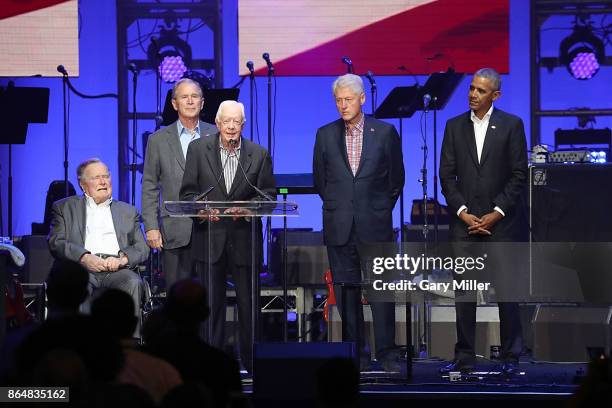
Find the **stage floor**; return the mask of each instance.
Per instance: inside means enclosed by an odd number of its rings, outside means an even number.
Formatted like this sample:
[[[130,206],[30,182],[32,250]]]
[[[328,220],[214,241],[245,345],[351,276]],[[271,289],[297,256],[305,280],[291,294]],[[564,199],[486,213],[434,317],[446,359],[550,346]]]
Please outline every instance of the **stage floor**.
[[[447,402],[453,402],[453,406],[490,407],[493,400],[497,408],[500,402],[521,403],[521,408],[530,407],[544,407],[563,406],[577,388],[577,381],[586,373],[587,365],[583,363],[557,363],[522,361],[519,366],[522,374],[511,377],[502,376],[498,370],[500,364],[488,361],[484,361],[476,366],[477,372],[467,377],[462,377],[461,381],[451,382],[447,376],[443,376],[437,371],[445,362],[437,360],[414,360],[412,380],[407,381],[404,373],[388,373],[372,371],[361,372],[360,407],[405,407],[408,401],[418,401],[419,407],[438,406]],[[289,401],[260,400],[255,396],[253,400],[255,407],[263,407],[290,406],[294,408],[305,406],[313,406],[311,401],[306,401],[301,398]],[[253,380],[244,378],[245,392],[252,394],[253,388]]]

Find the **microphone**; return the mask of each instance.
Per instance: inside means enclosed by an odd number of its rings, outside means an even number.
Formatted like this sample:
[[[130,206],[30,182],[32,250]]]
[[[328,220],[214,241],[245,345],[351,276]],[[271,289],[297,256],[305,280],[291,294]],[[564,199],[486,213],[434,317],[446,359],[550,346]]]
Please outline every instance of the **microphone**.
[[[262,54],[262,58],[264,59],[270,72],[274,71],[274,67],[270,59],[269,53],[266,52]]]
[[[250,60],[246,62],[246,65],[251,75],[255,74],[254,73],[254,65],[253,61]]]
[[[135,75],[139,74],[138,73],[138,69],[135,63],[129,63],[127,66],[128,70],[132,72]]]
[[[66,76],[68,76],[68,73],[63,65],[58,65],[57,67],[57,71],[61,73]]]
[[[351,60],[348,56],[343,56],[341,59],[342,62],[347,65],[347,72],[349,73],[353,73],[354,71],[353,64]]]
[[[260,189],[254,185],[250,182],[242,165],[239,159],[238,161],[239,167],[248,185],[254,189],[257,193],[259,195],[265,199],[267,201],[275,201],[271,196]],[[230,145],[235,145],[237,142],[234,140],[230,140]]]
[[[366,74],[365,75],[366,77],[369,81],[372,87],[372,88],[376,88],[376,83],[374,78],[374,74],[370,71],[368,70]]]
[[[195,201],[199,201],[206,200],[209,193],[213,191],[220,182],[220,181],[230,157],[236,154],[233,149],[237,142],[234,140],[230,140],[230,144],[232,147],[232,151],[228,153],[228,155],[225,160],[222,166],[221,171],[217,180],[215,184],[209,187],[193,199]]]
[[[426,94],[424,95],[423,96],[423,105],[425,110],[427,110],[429,106],[432,99],[431,95],[430,94]]]

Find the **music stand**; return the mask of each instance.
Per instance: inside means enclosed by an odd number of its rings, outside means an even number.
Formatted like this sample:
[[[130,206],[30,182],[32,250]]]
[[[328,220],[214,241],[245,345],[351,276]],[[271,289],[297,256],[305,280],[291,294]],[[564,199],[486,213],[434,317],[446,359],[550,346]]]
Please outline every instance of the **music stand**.
[[[418,108],[420,101],[420,88],[417,84],[412,86],[394,87],[375,112],[374,117],[381,119],[399,119],[399,133],[401,146],[403,146],[403,119],[412,117]],[[412,326],[411,303],[406,301],[406,335],[407,361],[406,365],[407,375],[407,380],[410,380],[412,376]],[[400,201],[400,253],[403,248],[402,244],[404,241],[404,192],[402,188],[399,199]]]
[[[29,87],[15,87],[12,81],[6,88],[0,88],[0,122],[6,127],[6,131],[0,133],[0,144],[4,144],[8,145],[9,166],[8,181],[8,236],[12,238],[12,210],[13,206],[12,177],[12,145],[17,144],[25,144],[28,126],[29,123],[47,123],[48,119],[49,96],[50,92],[49,88]],[[28,109],[23,109],[23,106],[28,106]]]
[[[203,89],[204,106],[200,114],[200,120],[211,124],[215,124],[215,117],[220,104],[226,100],[232,100],[237,101],[239,94],[239,88],[229,88],[225,89]],[[178,114],[174,109],[171,102],[172,98],[172,92],[170,89],[167,94],[162,115],[162,125],[167,126],[178,120]]]

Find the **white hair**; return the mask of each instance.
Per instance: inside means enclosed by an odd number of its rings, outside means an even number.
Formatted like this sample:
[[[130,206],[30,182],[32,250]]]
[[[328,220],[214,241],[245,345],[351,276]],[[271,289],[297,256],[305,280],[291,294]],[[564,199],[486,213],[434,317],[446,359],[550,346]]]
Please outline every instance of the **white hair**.
[[[335,95],[338,88],[344,88],[349,87],[357,96],[364,92],[363,81],[361,77],[357,75],[348,73],[344,75],[340,76],[334,81],[332,86],[332,90]]]
[[[245,111],[244,104],[241,104],[243,103],[232,100],[226,100],[220,103],[218,110],[216,114],[215,121],[217,122],[221,120],[221,117],[225,108],[232,106],[238,106],[240,109],[243,123],[247,122],[246,121]]]

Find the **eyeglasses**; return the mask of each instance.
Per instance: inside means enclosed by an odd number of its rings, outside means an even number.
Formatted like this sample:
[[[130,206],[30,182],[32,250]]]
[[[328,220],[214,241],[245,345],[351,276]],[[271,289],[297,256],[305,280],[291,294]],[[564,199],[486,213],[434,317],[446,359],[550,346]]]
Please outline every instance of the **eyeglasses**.
[[[233,124],[237,126],[239,126],[243,124],[243,120],[241,119],[223,119],[225,120],[221,120],[221,123],[225,126],[229,126],[227,125]]]
[[[189,95],[183,95],[177,96],[177,100],[178,99],[182,101],[186,101],[190,98],[193,100],[197,100],[195,101],[202,99],[202,96],[198,94],[193,94]]]

